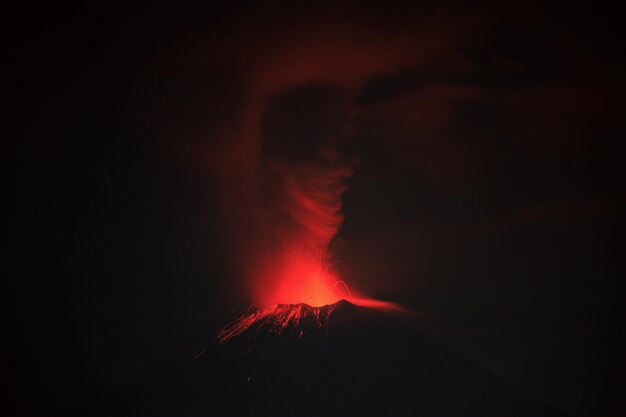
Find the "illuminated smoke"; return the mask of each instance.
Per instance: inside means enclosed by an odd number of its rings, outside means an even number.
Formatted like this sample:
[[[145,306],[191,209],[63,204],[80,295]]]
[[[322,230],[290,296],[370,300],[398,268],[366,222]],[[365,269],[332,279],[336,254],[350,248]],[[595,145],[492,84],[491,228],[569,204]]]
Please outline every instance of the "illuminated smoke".
[[[228,239],[226,253],[233,278],[224,283],[229,294],[244,292],[255,305],[266,307],[278,303],[306,303],[317,306],[354,296],[354,287],[349,290],[333,266],[336,262],[328,249],[343,221],[342,198],[355,167],[356,157],[350,149],[363,108],[358,107],[355,99],[368,81],[384,75],[394,74],[398,69],[422,61],[424,44],[416,43],[418,26],[401,27],[382,36],[371,36],[371,25],[338,18],[314,23],[315,30],[304,29],[301,24],[291,25],[263,36],[234,34],[231,41],[238,43],[234,57],[226,53],[226,61],[233,59],[238,65],[245,63],[242,74],[241,105],[235,118],[225,121],[223,130],[216,133],[217,140],[210,153],[201,155],[201,163],[219,175]],[[408,30],[412,34],[408,38],[402,34]]]
[[[295,304],[304,303],[314,307],[328,305],[344,299],[358,305],[386,309],[398,309],[395,305],[362,297],[345,283],[334,267],[336,262],[329,248],[344,220],[342,199],[356,166],[355,146],[357,109],[350,95],[344,89],[310,84],[276,92],[253,107],[246,128],[250,139],[241,153],[254,157],[238,176],[228,181],[228,213],[236,228],[235,241],[239,250],[234,253],[233,263],[239,266],[235,273],[244,277],[244,288],[253,304],[263,308],[277,304]]]
[[[337,285],[340,279],[333,267],[332,257],[328,248],[343,221],[342,208],[342,195],[348,189],[347,181],[352,174],[355,160],[347,151],[351,139],[350,104],[337,90],[317,87],[306,87],[277,95],[269,102],[263,118],[260,159],[261,212],[258,247],[254,248],[256,261],[250,273],[255,302],[261,305],[305,303],[315,306],[330,304],[348,296],[345,286]]]

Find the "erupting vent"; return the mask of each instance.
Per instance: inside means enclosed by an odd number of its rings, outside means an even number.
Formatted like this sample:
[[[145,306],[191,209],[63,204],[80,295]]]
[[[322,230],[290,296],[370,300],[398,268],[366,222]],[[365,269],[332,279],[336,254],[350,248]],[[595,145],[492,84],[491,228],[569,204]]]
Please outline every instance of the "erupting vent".
[[[291,334],[296,334],[300,337],[310,331],[326,331],[328,319],[335,309],[342,301],[336,303],[319,307],[313,307],[304,303],[294,304],[278,304],[262,309],[252,306],[235,318],[217,334],[216,338],[219,343],[224,343],[232,338],[249,332],[253,334],[258,332],[280,334],[287,332]]]

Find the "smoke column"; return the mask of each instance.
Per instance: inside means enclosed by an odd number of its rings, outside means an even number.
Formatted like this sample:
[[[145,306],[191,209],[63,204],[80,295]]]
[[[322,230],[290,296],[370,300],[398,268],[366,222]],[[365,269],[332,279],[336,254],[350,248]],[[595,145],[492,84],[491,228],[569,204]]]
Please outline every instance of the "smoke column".
[[[413,43],[391,42],[385,37],[368,39],[369,27],[326,19],[319,22],[310,22],[307,31],[300,24],[288,25],[289,30],[255,37],[237,36],[236,62],[247,70],[242,74],[241,106],[236,120],[223,121],[225,126],[209,156],[203,153],[202,160],[220,179],[225,224],[229,238],[227,252],[234,281],[227,281],[229,293],[236,282],[254,304],[264,307],[277,303],[306,303],[317,307],[348,297],[350,292],[335,269],[329,246],[343,223],[342,198],[355,167],[356,157],[351,150],[363,108],[358,106],[356,98],[367,80],[392,72],[414,54]]]
[[[260,305],[303,302],[312,305],[328,304],[346,296],[345,290],[336,284],[340,279],[333,267],[329,246],[343,221],[342,208],[342,195],[347,189],[347,181],[352,174],[355,160],[347,151],[353,134],[350,103],[340,91],[328,87],[308,86],[289,90],[273,96],[265,107],[260,128],[261,136],[259,169],[260,213],[256,230],[257,236],[252,238],[260,244],[252,247],[252,268],[248,271],[254,301]]]

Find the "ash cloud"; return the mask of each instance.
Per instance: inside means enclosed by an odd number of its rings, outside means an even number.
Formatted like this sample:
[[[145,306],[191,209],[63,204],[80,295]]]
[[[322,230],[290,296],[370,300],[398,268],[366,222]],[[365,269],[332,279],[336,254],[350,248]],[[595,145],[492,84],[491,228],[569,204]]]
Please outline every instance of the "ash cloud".
[[[408,224],[394,241],[397,245],[411,246],[405,235],[417,236],[426,233],[416,221],[450,224],[463,236],[466,224],[492,223],[492,218],[509,219],[512,213],[529,203],[549,205],[562,198],[586,199],[612,179],[607,175],[599,185],[577,187],[575,196],[568,197],[568,180],[584,166],[590,179],[600,170],[599,161],[605,160],[611,132],[615,130],[614,97],[605,82],[594,79],[594,68],[585,60],[586,48],[572,51],[562,29],[539,22],[543,31],[529,34],[531,16],[511,10],[495,19],[480,11],[450,14],[435,10],[403,15],[403,11],[373,18],[368,12],[352,15],[347,11],[292,20],[280,15],[271,26],[261,19],[234,25],[214,49],[225,66],[236,68],[238,100],[228,124],[216,130],[209,152],[196,152],[219,178],[235,278],[260,275],[259,258],[274,259],[258,252],[281,252],[280,248],[297,246],[318,252],[331,241],[342,221],[341,198],[354,167],[343,147],[355,142],[365,150],[358,172],[351,215],[356,217],[345,237],[351,242],[346,265],[368,290],[375,293],[418,287],[413,276],[402,278],[405,260],[395,248],[378,248],[380,240],[399,218]],[[253,298],[258,298],[249,282],[266,282],[245,277],[240,287]],[[427,271],[438,266],[431,256],[420,267]],[[381,178],[387,178],[381,188],[376,185]]]
[[[353,173],[356,159],[352,143],[355,137],[355,106],[346,92],[338,87],[311,84],[296,86],[278,92],[268,98],[254,125],[259,127],[255,133],[256,157],[247,168],[251,175],[239,184],[230,184],[225,190],[231,222],[237,229],[237,243],[243,246],[239,252],[240,259],[245,259],[239,272],[245,277],[244,285],[253,302],[263,305],[279,302],[299,302],[310,297],[309,291],[315,291],[319,297],[326,298],[325,289],[339,279],[332,265],[333,261],[328,248],[343,221],[342,196],[348,188],[348,181]],[[307,287],[311,274],[317,275],[321,287],[316,290]],[[245,189],[243,193],[230,191]]]
[[[276,240],[287,239],[285,235],[306,234],[305,244],[312,250],[327,247],[343,220],[341,196],[348,188],[348,179],[352,174],[355,160],[349,145],[355,134],[351,103],[341,90],[327,87],[305,86],[284,92],[271,99],[263,116],[261,135],[260,168],[264,193],[263,202],[271,213],[267,216],[276,224]]]

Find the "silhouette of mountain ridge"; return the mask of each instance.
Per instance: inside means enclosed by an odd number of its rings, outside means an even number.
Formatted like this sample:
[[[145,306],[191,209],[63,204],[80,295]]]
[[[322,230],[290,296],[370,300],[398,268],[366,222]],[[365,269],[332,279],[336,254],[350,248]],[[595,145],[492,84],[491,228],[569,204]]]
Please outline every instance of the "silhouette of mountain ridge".
[[[358,306],[344,300],[333,304],[314,308],[305,304],[279,304],[263,309],[252,307],[242,311],[213,338],[199,342],[162,363],[136,381],[113,408],[113,415],[170,416],[176,415],[199,416],[412,416],[554,417],[566,415],[544,404],[526,397],[493,376],[473,365],[423,332],[408,319],[397,313]]]

